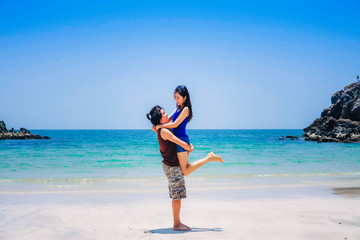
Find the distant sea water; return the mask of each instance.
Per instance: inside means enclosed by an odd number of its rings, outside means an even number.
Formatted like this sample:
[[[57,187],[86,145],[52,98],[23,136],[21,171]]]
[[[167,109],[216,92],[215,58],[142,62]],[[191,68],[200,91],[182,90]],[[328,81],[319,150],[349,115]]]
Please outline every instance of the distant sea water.
[[[152,130],[31,130],[32,133],[51,137],[51,140],[0,140],[0,183],[22,180],[70,179],[108,179],[154,177],[163,177],[160,152],[156,135]],[[297,140],[278,140],[282,136],[290,135],[300,136],[304,132],[298,128],[288,130],[188,130],[188,134],[195,149],[190,155],[190,162],[202,158],[212,151],[223,157],[225,164],[209,163],[195,172],[193,176],[229,176],[248,177],[307,176],[360,175],[360,144],[352,143],[318,143],[305,141],[301,138]]]

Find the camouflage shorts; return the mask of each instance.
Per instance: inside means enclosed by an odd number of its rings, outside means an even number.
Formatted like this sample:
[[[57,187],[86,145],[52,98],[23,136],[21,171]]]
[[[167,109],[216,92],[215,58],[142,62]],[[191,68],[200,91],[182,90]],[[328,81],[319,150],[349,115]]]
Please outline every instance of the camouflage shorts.
[[[169,182],[169,196],[174,200],[183,199],[181,198],[186,198],[186,193],[185,182],[183,174],[181,169],[180,166],[175,167],[171,167],[166,165],[163,162],[163,169],[166,176]]]

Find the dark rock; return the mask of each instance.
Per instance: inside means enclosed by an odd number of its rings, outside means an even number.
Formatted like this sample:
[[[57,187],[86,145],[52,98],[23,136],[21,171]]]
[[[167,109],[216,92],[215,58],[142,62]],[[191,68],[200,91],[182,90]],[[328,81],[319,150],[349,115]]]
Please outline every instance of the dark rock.
[[[342,91],[339,91],[334,94],[333,95],[331,98],[331,103],[334,104],[340,99],[341,95],[344,91],[345,90],[340,90]]]
[[[354,121],[360,121],[360,98],[358,98],[354,103],[351,109],[349,118]]]
[[[329,115],[330,111],[329,107],[328,109],[327,107],[326,110],[325,108],[321,114],[321,117],[324,117]]]
[[[38,135],[34,134],[31,136],[35,139],[42,139],[42,137]]]
[[[5,124],[4,121],[0,121],[0,132],[7,132],[7,129]]]
[[[298,137],[290,135],[286,136],[286,138],[298,138]]]
[[[334,106],[329,108],[329,111],[327,116],[330,116],[337,119],[340,118],[343,108],[342,102],[340,101],[338,101],[333,105]]]
[[[303,129],[304,131],[303,137],[308,141],[327,142],[360,142],[360,82],[356,83],[353,83],[347,86],[342,90],[337,92],[332,96],[331,101],[332,105],[330,107],[323,110],[320,118],[316,119],[311,125]]]
[[[284,139],[289,138],[290,140],[294,140],[300,138],[295,136],[289,135],[287,136],[282,136],[278,139],[281,140],[286,140]]]
[[[31,133],[26,129],[24,128],[20,128],[20,132],[25,133]]]

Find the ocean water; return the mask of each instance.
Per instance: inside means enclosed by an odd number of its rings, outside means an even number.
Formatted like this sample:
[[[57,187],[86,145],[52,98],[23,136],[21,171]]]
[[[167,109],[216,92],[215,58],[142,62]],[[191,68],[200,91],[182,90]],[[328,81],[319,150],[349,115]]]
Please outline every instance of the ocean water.
[[[26,180],[43,181],[47,179],[111,179],[153,177],[163,176],[160,151],[155,133],[150,130],[31,130],[32,133],[51,137],[51,140],[0,140],[0,182],[15,180]],[[297,140],[278,140],[282,136],[290,135],[300,136],[303,132],[298,129],[293,130],[188,130],[188,134],[195,149],[190,155],[189,162],[202,158],[212,151],[223,157],[225,164],[215,162],[209,163],[192,174],[194,176],[211,176],[215,177],[232,176],[244,177],[299,176],[349,176],[360,175],[360,144],[320,143],[305,141],[301,138]]]

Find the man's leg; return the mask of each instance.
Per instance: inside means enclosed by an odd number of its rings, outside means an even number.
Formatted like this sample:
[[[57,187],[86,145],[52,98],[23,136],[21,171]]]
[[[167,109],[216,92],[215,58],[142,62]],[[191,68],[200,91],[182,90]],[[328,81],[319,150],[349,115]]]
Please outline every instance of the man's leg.
[[[180,218],[181,200],[182,199],[177,199],[179,200],[172,200],[173,219],[174,220],[173,229],[173,230],[177,230],[186,231],[190,230],[190,227],[186,226],[186,225],[181,223]]]

